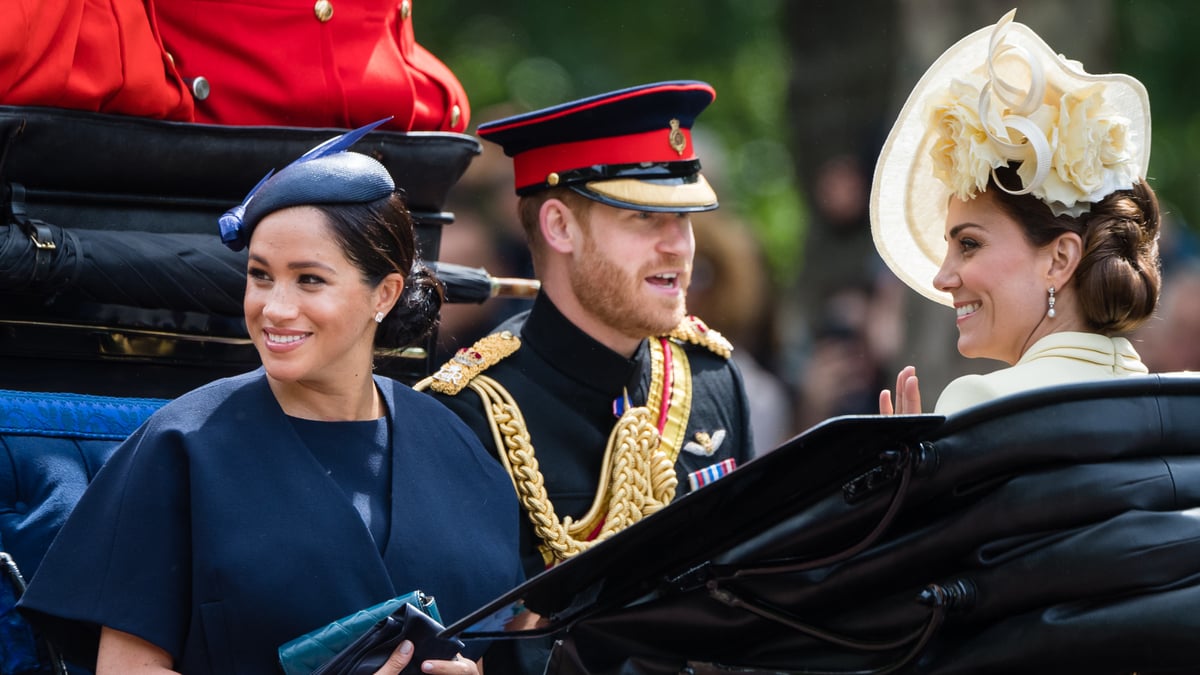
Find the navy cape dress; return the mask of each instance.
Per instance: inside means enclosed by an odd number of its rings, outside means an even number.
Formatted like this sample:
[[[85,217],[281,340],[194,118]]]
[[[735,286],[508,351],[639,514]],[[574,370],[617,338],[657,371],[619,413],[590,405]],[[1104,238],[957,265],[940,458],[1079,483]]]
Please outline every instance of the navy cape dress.
[[[183,674],[276,674],[276,647],[290,639],[383,600],[418,589],[434,596],[447,625],[522,581],[517,549],[519,513],[510,478],[458,418],[432,399],[388,378],[375,378],[391,416],[391,526],[386,543],[377,546],[354,505],[297,436],[260,370],[204,386],[167,404],[127,439],[100,471],[49,550],[20,604],[22,611],[57,640],[72,660],[93,665],[100,624],[133,634],[165,649]]]

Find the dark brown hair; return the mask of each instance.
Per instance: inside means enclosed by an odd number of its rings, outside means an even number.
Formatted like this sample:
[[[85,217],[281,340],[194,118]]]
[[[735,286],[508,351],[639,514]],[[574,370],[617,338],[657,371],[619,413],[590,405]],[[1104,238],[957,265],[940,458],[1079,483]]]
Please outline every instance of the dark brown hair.
[[[1022,185],[1014,164],[996,170],[988,189],[1003,210],[1021,224],[1026,238],[1035,247],[1044,247],[1063,233],[1074,232],[1083,240],[1082,256],[1073,278],[1083,317],[1090,330],[1106,335],[1125,333],[1138,327],[1152,315],[1159,297],[1161,277],[1158,243],[1160,220],[1158,201],[1152,189],[1143,181],[1136,182],[1131,189],[1113,192],[1092,206],[1088,212],[1076,217],[1067,215],[1055,216],[1044,202],[1030,194],[1014,195],[996,187],[996,180],[1009,189],[1019,189]]]
[[[397,272],[405,278],[404,289],[397,303],[380,324],[375,337],[375,347],[399,348],[413,345],[431,332],[435,326],[444,297],[444,287],[433,271],[420,260],[411,216],[402,198],[397,193],[377,201],[359,204],[313,205],[325,214],[334,236],[346,257],[362,274],[365,281],[374,288],[388,275]]]

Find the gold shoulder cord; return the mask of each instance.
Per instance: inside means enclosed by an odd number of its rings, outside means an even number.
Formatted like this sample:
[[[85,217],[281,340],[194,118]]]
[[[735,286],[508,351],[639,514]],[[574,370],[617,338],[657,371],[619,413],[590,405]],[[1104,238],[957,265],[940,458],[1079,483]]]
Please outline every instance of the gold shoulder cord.
[[[675,328],[666,336],[672,339],[701,346],[726,359],[730,359],[733,349],[732,343],[719,332],[709,327],[703,320],[693,315],[689,315]]]
[[[648,403],[660,403],[662,422],[649,406],[630,407],[618,420],[608,440],[594,501],[586,514],[576,522],[569,516],[559,519],[548,496],[524,418],[512,396],[500,383],[481,373],[474,374],[465,385],[481,397],[501,462],[510,475],[519,499],[542,542],[538,547],[547,566],[555,565],[671,503],[678,483],[673,464],[683,443],[691,402],[691,376],[685,351],[672,341],[651,339],[652,372]],[[441,389],[431,376],[414,387]],[[656,427],[664,426],[661,435]]]

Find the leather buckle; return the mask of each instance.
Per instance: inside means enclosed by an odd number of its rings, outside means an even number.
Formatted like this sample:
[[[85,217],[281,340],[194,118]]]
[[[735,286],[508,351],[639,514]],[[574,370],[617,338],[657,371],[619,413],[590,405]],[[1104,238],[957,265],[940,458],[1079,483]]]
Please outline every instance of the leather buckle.
[[[43,226],[35,226],[35,231],[29,233],[29,238],[37,249],[42,250],[56,250],[56,244],[48,239],[45,241],[40,241],[37,235],[40,230],[44,236],[47,236],[51,233]]]

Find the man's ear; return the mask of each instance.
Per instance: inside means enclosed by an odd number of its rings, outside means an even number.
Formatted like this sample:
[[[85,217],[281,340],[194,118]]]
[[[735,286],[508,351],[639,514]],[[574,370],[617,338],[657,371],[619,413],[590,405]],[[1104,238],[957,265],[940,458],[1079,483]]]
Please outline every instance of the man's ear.
[[[539,224],[541,235],[549,249],[561,253],[567,254],[572,253],[577,245],[577,237],[579,233],[578,222],[568,206],[559,199],[547,199],[542,205],[539,211]]]
[[[1063,287],[1073,275],[1081,260],[1083,246],[1081,237],[1077,233],[1067,232],[1058,236],[1048,247],[1050,258],[1050,268],[1048,274],[1050,283],[1059,288]]]

